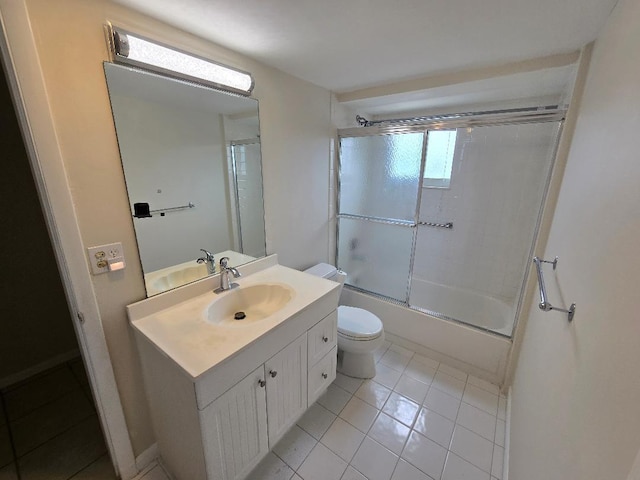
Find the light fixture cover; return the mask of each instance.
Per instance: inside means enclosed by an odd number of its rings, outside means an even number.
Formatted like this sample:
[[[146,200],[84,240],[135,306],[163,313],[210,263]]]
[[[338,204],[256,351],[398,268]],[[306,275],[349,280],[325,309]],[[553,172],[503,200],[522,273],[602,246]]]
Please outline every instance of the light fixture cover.
[[[154,42],[116,27],[110,26],[110,41],[113,53],[113,61],[133,65],[163,73],[177,76],[186,80],[241,94],[246,96],[250,95],[254,85],[252,76],[248,73],[201,58]]]

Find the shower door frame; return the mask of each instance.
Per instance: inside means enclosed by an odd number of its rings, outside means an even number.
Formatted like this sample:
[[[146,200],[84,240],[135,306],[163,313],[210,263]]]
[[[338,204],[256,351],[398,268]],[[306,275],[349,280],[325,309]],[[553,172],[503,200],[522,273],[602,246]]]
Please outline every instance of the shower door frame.
[[[477,127],[558,122],[559,126],[555,141],[551,147],[552,157],[544,187],[528,257],[532,257],[539,232],[543,214],[557,157],[558,148],[564,125],[565,116],[567,111],[566,107],[554,106],[482,112],[475,112],[427,117],[376,122],[375,125],[341,129],[337,130],[338,144],[337,155],[336,219],[347,218],[406,226],[414,229],[409,266],[409,275],[405,300],[403,301],[355,286],[344,284],[347,288],[444,320],[472,327],[481,331],[504,338],[512,339],[513,332],[517,326],[525,293],[526,282],[531,268],[530,261],[526,265],[515,311],[513,324],[510,335],[508,335],[421,307],[411,306],[409,301],[412,280],[419,221],[429,131],[446,130]],[[340,176],[342,157],[341,138],[350,138],[400,134],[405,133],[424,133],[417,201],[413,223],[388,219],[340,213],[341,180]],[[336,239],[335,264],[338,265],[339,251],[339,224],[336,220]]]

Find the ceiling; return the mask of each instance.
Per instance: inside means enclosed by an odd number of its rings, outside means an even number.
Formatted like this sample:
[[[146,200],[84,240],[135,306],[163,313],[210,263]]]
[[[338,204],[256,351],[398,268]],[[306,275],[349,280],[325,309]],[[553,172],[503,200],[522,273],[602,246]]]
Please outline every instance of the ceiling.
[[[504,64],[521,60],[575,51],[595,38],[618,0],[289,0],[115,0],[120,3],[241,53],[334,92],[342,92],[447,72]]]

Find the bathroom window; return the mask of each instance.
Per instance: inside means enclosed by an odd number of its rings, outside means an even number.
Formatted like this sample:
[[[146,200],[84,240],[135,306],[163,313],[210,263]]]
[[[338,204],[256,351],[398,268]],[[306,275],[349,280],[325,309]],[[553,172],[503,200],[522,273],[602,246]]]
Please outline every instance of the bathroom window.
[[[428,132],[428,140],[424,175],[423,186],[429,188],[449,188],[450,184],[457,134],[457,130],[436,130]]]

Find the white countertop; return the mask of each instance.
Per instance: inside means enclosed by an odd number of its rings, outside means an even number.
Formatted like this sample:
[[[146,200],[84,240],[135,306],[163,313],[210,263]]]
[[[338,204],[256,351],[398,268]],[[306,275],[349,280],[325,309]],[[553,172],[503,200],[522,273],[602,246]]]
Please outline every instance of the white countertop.
[[[268,261],[259,261],[267,268],[236,279],[240,289],[246,286],[261,284],[286,284],[294,290],[293,298],[280,310],[269,316],[244,327],[229,327],[217,326],[206,321],[205,310],[211,302],[234,291],[224,292],[218,295],[210,291],[206,293],[198,293],[190,299],[181,298],[186,294],[172,294],[180,289],[147,299],[127,307],[130,320],[134,328],[155,345],[159,350],[172,359],[194,380],[212,368],[233,356],[273,329],[308,307],[320,298],[339,287],[338,283],[327,280],[276,264],[270,266]],[[195,287],[201,281],[217,287],[218,276],[194,283],[191,291],[198,291]],[[179,302],[168,306],[170,298],[175,298]]]

